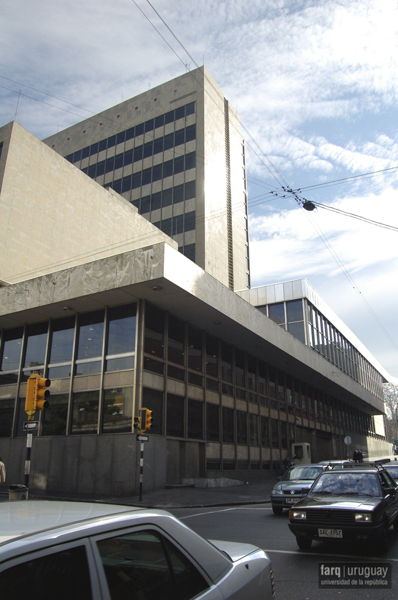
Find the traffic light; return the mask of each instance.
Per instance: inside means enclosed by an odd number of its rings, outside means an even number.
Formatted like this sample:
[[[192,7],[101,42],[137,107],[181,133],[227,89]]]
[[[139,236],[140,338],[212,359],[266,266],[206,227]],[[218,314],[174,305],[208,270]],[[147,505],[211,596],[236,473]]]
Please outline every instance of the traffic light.
[[[153,411],[148,409],[146,409],[146,415],[145,426],[145,430],[150,430],[152,427],[152,415]]]
[[[137,417],[139,416],[135,417],[134,418],[134,429],[142,430],[141,429],[141,417]]]
[[[140,412],[141,412],[142,426],[142,430],[146,431],[152,428],[152,415],[153,411],[147,408],[142,408]]]
[[[34,378],[29,377],[27,382],[27,386],[25,404],[25,411],[28,415],[28,419],[29,421],[33,420],[34,415],[36,411],[35,406],[35,395],[36,383]]]
[[[48,407],[49,405],[47,398],[50,396],[50,392],[47,388],[51,385],[51,380],[41,377],[37,374],[33,374],[28,378],[25,405],[25,411],[28,415],[28,420],[33,420],[34,415],[37,410],[42,410]]]

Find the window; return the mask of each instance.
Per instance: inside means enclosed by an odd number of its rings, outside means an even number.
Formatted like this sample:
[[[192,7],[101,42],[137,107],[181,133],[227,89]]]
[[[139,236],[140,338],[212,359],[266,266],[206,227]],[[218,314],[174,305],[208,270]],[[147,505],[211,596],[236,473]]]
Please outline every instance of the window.
[[[188,438],[199,439],[203,439],[203,402],[191,399],[188,399]]]
[[[188,367],[196,371],[202,372],[202,332],[191,327],[189,327],[188,336]]]
[[[15,398],[10,398],[6,399],[0,399],[0,438],[5,437],[11,437],[14,412],[15,402]]]
[[[75,393],[73,396],[73,414],[72,433],[77,434],[96,434],[98,425],[99,392],[98,390],[96,391]]]
[[[206,406],[206,437],[207,441],[219,441],[220,436],[219,431],[219,417],[220,413],[218,405],[207,403]]]
[[[170,600],[177,598],[181,600],[188,600],[195,597],[208,589],[208,584],[200,573],[187,557],[164,536],[153,530],[140,530],[126,534],[101,540],[97,542],[108,585],[111,600],[119,600],[123,598],[140,598]]]
[[[95,373],[99,373],[101,369],[101,361],[103,344],[104,322],[104,311],[98,311],[94,313],[85,314],[80,317],[79,328],[79,337],[76,370],[76,375],[85,375]]]
[[[50,364],[65,363],[71,363],[72,359],[74,334],[75,328],[75,317],[61,319],[53,322],[50,352]],[[70,373],[70,367],[69,369],[69,375]]]
[[[184,437],[184,398],[173,394],[167,394],[167,435],[177,437]]]
[[[106,360],[106,371],[115,371],[134,368],[135,334],[136,336],[136,304],[121,306],[109,309],[108,316],[108,344]]]
[[[88,564],[85,547],[79,546],[55,552],[52,547],[47,554],[38,558],[31,558],[26,554],[21,563],[7,569],[0,573],[0,586],[2,597],[8,600],[20,600],[25,597],[31,600],[71,600],[88,600],[92,599],[92,594]]]
[[[156,434],[162,434],[163,420],[162,416],[163,414],[163,392],[143,387],[143,406],[153,411],[152,420],[152,426],[151,433]]]
[[[284,325],[285,321],[284,308],[284,304],[283,302],[281,303],[273,304],[268,306],[269,316],[269,318],[279,325]]]
[[[222,407],[223,425],[223,442],[228,443],[234,443],[235,436],[234,435],[234,410],[226,407]]]
[[[27,340],[24,364],[24,367],[34,367],[44,364],[47,339],[47,335],[48,323],[41,323],[43,324],[33,325],[27,328]]]
[[[106,389],[104,395],[103,420],[103,433],[111,432],[118,433],[132,431],[132,417],[133,395],[133,390],[132,386],[127,388]]]
[[[51,394],[50,398],[49,407],[43,411],[43,426],[42,435],[46,436],[49,435],[66,435],[66,428],[69,396],[66,394]]]
[[[247,413],[242,411],[237,411],[237,443],[240,444],[247,444],[248,439],[247,436]]]
[[[3,354],[1,364],[1,371],[14,370],[19,369],[22,346],[22,341],[23,329],[21,328],[6,331],[4,335],[4,341]]]
[[[144,352],[150,354],[159,358],[163,358],[164,354],[164,313],[148,304],[145,311],[145,329]]]

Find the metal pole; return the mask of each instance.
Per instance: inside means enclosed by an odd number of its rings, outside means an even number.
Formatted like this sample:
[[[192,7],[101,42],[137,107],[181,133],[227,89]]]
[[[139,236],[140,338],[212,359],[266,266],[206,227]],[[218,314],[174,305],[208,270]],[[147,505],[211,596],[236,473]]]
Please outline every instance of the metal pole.
[[[25,470],[25,484],[26,488],[29,488],[29,480],[31,459],[31,451],[33,435],[31,433],[27,433],[26,451]]]
[[[139,501],[142,501],[142,497],[143,479],[144,456],[144,448],[145,444],[141,440],[140,449],[140,467],[139,488]]]

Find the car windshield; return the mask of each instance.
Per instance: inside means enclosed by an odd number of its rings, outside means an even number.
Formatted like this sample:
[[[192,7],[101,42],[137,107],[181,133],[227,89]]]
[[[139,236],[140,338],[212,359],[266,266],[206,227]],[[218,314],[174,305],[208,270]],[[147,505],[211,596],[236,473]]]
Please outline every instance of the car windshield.
[[[308,467],[302,466],[297,466],[288,470],[285,474],[282,479],[285,480],[313,480],[323,471],[323,467],[309,466]]]
[[[380,492],[375,473],[356,473],[352,472],[348,473],[324,472],[311,490],[311,494],[357,495],[379,496]]]

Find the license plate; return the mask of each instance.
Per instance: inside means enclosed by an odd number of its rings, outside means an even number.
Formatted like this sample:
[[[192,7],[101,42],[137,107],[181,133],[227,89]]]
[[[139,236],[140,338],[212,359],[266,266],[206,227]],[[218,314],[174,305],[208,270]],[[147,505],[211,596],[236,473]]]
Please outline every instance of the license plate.
[[[343,538],[343,534],[342,530],[338,529],[318,529],[318,533],[319,537],[328,538]]]
[[[294,504],[298,502],[299,498],[286,498],[285,501],[288,504]]]

